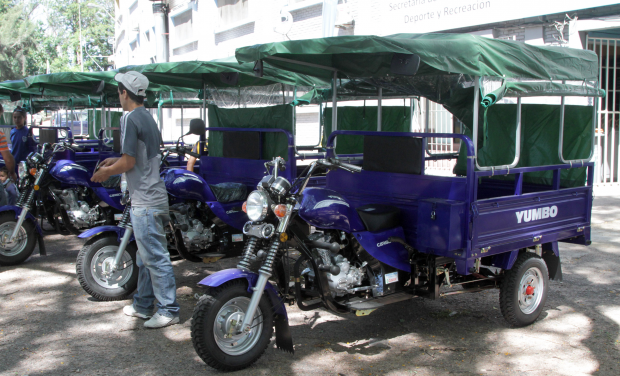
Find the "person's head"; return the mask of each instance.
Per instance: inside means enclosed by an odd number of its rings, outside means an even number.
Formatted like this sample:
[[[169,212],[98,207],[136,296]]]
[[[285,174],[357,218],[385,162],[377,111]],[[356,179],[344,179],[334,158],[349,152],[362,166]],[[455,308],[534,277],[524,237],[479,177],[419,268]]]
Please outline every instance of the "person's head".
[[[13,122],[15,126],[19,129],[23,128],[25,126],[27,115],[26,110],[19,106],[14,109],[13,114]]]
[[[9,176],[8,170],[6,166],[4,166],[0,168],[0,182],[5,183]]]
[[[115,75],[115,79],[118,83],[118,92],[121,105],[125,111],[129,111],[138,106],[142,106],[146,95],[146,89],[148,88],[149,82],[147,77],[138,72],[132,71],[125,73],[119,73]]]

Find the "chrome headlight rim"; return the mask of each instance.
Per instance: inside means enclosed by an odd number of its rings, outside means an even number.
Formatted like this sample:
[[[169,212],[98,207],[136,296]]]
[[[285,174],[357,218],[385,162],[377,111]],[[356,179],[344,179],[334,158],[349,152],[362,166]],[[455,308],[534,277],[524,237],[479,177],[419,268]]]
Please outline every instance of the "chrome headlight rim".
[[[267,193],[259,190],[255,190],[249,194],[246,203],[246,212],[249,219],[254,222],[260,221],[264,220],[267,216],[270,205],[270,199]]]
[[[28,166],[26,161],[20,161],[18,165],[18,176],[20,180],[26,178],[28,175]]]

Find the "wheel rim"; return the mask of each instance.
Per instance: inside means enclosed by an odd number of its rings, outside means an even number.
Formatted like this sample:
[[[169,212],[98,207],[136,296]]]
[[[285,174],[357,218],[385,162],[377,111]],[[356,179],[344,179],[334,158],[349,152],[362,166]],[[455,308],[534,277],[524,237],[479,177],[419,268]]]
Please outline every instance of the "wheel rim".
[[[520,282],[518,296],[520,310],[525,314],[531,314],[538,308],[542,299],[544,291],[544,281],[541,270],[536,267],[528,268],[523,275]]]
[[[112,289],[121,287],[125,285],[132,275],[134,266],[131,257],[127,251],[124,251],[119,264],[119,269],[113,273],[109,273],[118,249],[118,246],[105,246],[97,251],[91,261],[91,265],[90,269],[94,280],[100,286],[107,289]]]
[[[254,318],[251,325],[252,328],[248,334],[236,334],[241,328],[250,299],[246,297],[237,297],[226,302],[218,312],[214,324],[214,336],[216,343],[221,350],[228,355],[237,356],[241,355],[251,350],[256,344],[260,338],[263,326],[262,319],[262,312],[258,306]]]
[[[11,242],[9,240],[15,228],[16,222],[4,222],[0,227],[0,254],[9,257],[14,256],[19,254],[26,248],[27,242],[27,235],[26,231],[22,225],[20,229],[15,240]]]

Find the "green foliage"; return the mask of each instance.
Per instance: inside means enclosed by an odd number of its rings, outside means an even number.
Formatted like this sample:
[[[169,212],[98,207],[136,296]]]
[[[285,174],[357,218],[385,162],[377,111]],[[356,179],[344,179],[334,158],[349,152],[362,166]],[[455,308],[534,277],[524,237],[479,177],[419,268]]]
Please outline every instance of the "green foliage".
[[[112,65],[105,56],[110,56],[113,52],[112,38],[114,34],[114,19],[109,16],[114,14],[114,0],[0,0],[0,80],[20,78],[28,75],[43,74],[47,72],[53,73],[65,71],[81,71],[83,54],[83,71],[94,71],[107,70]],[[80,32],[81,30],[82,50],[80,46]]]
[[[81,71],[82,53],[80,46],[80,30],[83,47],[83,59],[84,71],[90,71],[107,70],[111,65],[105,57],[95,57],[112,55],[113,47],[108,39],[114,35],[114,19],[110,17],[114,12],[114,0],[37,0],[45,4],[48,16],[47,26],[45,30],[45,38],[41,41],[45,49],[42,54],[47,57],[54,57],[49,61],[51,72],[68,71]]]
[[[21,2],[10,0],[0,0],[0,80],[7,80],[16,79],[25,76],[28,72],[28,58],[31,53],[36,50],[36,44],[38,31],[36,25],[28,20],[29,14],[33,9],[29,4],[22,4]]]

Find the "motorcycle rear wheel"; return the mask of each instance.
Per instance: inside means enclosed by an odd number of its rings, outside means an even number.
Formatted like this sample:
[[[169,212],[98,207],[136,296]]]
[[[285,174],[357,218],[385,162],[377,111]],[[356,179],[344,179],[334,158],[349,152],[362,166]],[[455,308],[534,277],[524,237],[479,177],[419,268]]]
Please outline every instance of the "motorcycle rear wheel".
[[[36,242],[36,232],[34,224],[29,220],[24,221],[16,239],[12,242],[8,242],[8,238],[11,236],[17,221],[13,212],[5,212],[0,215],[0,266],[14,266],[22,263],[30,257],[34,250]]]
[[[243,321],[244,314],[252,295],[248,290],[245,280],[234,280],[211,290],[209,295],[203,296],[195,308],[192,318],[191,333],[193,345],[197,353],[206,364],[220,371],[229,372],[247,368],[259,359],[269,345],[273,331],[274,320],[272,308],[267,296],[263,294],[254,318],[252,331],[247,335],[241,335],[237,338],[226,338],[230,334],[235,332],[236,328],[231,326]]]
[[[76,271],[78,276],[78,280],[83,289],[94,298],[101,301],[112,301],[128,299],[137,289],[138,277],[138,268],[136,262],[136,255],[137,249],[135,243],[129,243],[121,259],[120,270],[109,276],[103,275],[104,264],[112,262],[118,249],[119,243],[117,234],[111,234],[107,233],[96,237],[87,242],[78,255],[76,263]]]

